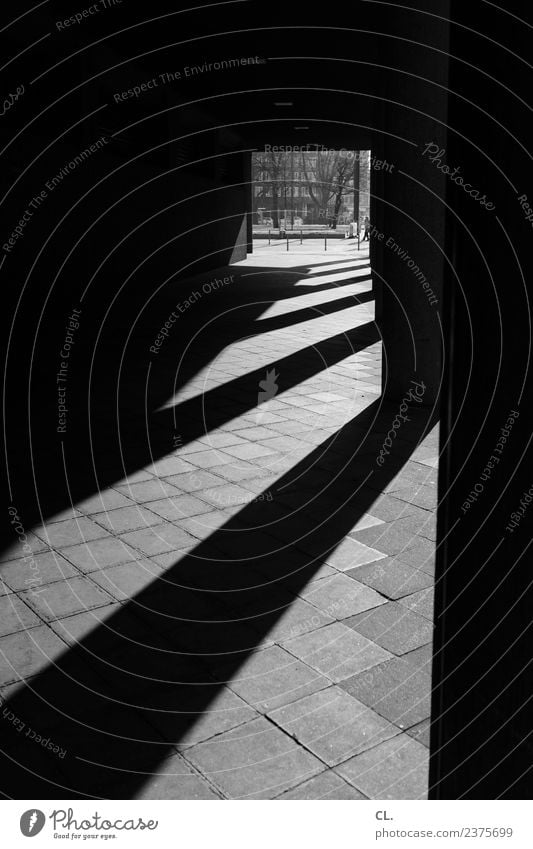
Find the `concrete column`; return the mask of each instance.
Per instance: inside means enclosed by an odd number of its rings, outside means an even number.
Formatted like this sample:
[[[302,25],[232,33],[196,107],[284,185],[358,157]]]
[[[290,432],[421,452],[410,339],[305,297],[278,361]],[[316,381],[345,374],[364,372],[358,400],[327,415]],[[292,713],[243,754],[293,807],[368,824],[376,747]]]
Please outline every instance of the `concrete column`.
[[[409,40],[392,39],[390,64],[400,69],[383,76],[382,99],[378,108],[381,132],[377,134],[371,166],[373,194],[372,205],[374,223],[372,257],[379,257],[376,270],[382,276],[378,323],[383,337],[383,393],[389,400],[402,398],[409,380],[415,377],[427,386],[422,403],[433,404],[438,396],[441,373],[441,330],[440,317],[444,260],[443,255],[445,220],[445,177],[423,154],[428,142],[445,147],[447,100],[445,87],[447,80],[447,53],[448,40],[447,23],[425,16],[409,16]],[[447,15],[447,2],[439,2],[434,14]],[[413,40],[436,48],[412,45]],[[396,21],[396,31],[402,33],[402,24]],[[399,9],[393,17],[404,13]]]
[[[244,160],[243,164],[244,180],[248,183],[244,187],[244,193],[246,205],[247,225],[247,253],[253,253],[253,194],[252,171],[252,165],[251,154],[243,154]]]
[[[443,392],[447,414],[442,418],[436,582],[430,796],[441,799],[531,799],[533,761],[531,695],[533,690],[531,533],[533,513],[533,454],[531,436],[533,393],[530,359],[533,266],[531,250],[531,224],[519,199],[530,192],[529,128],[526,105],[518,98],[531,88],[531,76],[524,67],[530,36],[525,27],[513,26],[505,33],[511,11],[521,13],[518,2],[487,16],[485,4],[453,1],[451,19],[455,21],[449,53],[468,58],[469,64],[451,61],[450,90],[461,94],[461,98],[450,95],[449,136],[442,162],[460,170],[466,186],[451,184],[449,195],[450,211],[447,243],[451,264],[447,271],[444,319],[446,382]],[[492,207],[479,202],[484,195]],[[477,30],[483,38],[471,39]]]

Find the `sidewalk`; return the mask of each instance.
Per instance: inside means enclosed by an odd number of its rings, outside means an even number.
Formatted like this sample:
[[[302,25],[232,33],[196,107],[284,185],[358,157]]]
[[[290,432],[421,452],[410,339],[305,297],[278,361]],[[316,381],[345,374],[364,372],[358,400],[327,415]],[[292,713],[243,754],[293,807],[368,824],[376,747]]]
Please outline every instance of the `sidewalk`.
[[[427,415],[414,402],[382,466],[375,464],[398,409],[394,404],[380,405],[381,346],[374,327],[367,252],[348,240],[332,252],[309,253],[309,242],[284,253],[261,245],[249,259],[231,267],[241,286],[217,292],[219,312],[229,311],[224,331],[239,326],[238,300],[245,286],[248,301],[263,305],[253,330],[228,342],[161,406],[176,413],[173,451],[27,533],[33,552],[30,565],[19,542],[2,555],[0,681],[5,723],[12,728],[16,718],[67,752],[52,754],[24,733],[13,733],[13,757],[47,778],[56,797],[101,795],[106,798],[257,798],[302,799],[425,798],[427,794],[437,455],[437,431],[425,432]],[[155,368],[177,369],[169,346],[162,346]],[[200,396],[206,429],[199,437],[189,438],[198,423],[195,402]],[[36,584],[28,589],[29,566]]]

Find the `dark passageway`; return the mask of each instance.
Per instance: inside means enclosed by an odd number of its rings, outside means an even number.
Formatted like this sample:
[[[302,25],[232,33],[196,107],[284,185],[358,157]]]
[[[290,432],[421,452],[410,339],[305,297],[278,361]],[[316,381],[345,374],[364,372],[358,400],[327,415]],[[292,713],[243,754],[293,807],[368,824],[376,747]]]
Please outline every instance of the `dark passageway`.
[[[149,8],[120,2],[62,29],[55,17],[72,13],[64,3],[24,3],[16,17],[1,26],[6,48],[0,176],[4,227],[0,255],[6,328],[3,403],[6,474],[0,526],[0,793],[7,798],[336,799],[427,799],[529,798],[531,794],[531,627],[530,532],[522,503],[531,490],[529,246],[531,218],[525,178],[531,166],[522,112],[532,88],[526,70],[530,31],[519,4],[435,0],[431,8],[369,0],[326,12],[289,4],[278,14],[255,0],[228,0],[181,9],[164,0]],[[276,149],[292,150],[277,193],[266,155]],[[366,154],[343,172],[335,156],[300,156],[310,148]],[[337,162],[330,184],[320,176],[325,161]],[[359,243],[362,219],[370,237]],[[321,196],[316,181],[333,187]]]

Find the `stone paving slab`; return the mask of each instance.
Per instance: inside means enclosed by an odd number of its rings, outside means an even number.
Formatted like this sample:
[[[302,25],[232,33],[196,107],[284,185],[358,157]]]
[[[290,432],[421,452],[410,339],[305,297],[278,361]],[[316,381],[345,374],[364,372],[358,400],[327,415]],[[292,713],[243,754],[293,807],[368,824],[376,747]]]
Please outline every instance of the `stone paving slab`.
[[[188,494],[186,495],[180,495],[148,502],[146,504],[148,514],[150,517],[150,512],[161,518],[165,519],[178,524],[182,519],[208,512],[211,508],[199,497]],[[156,523],[150,519],[145,525],[152,525]]]
[[[62,556],[83,573],[88,573],[121,563],[136,560],[138,555],[135,549],[125,543],[122,537],[112,537],[102,540],[95,540],[91,544],[85,543],[80,545],[70,546],[61,549]]]
[[[403,518],[416,513],[419,508],[409,502],[397,498],[393,495],[380,495],[372,502],[372,514],[386,522],[391,522]]]
[[[86,542],[100,538],[109,538],[109,533],[95,522],[85,516],[80,518],[71,519],[49,524],[45,527],[40,527],[36,528],[36,534],[46,543],[51,546],[58,548],[79,543]]]
[[[257,710],[264,713],[299,699],[304,696],[330,686],[329,679],[293,656],[279,646],[273,646],[252,654],[232,677],[229,668],[227,682],[231,689]],[[219,673],[224,681],[224,667]]]
[[[354,539],[353,536],[345,538],[331,553],[326,556],[325,561],[338,570],[343,571],[381,559],[385,556],[383,552],[367,545],[362,541]],[[365,534],[364,530],[356,533]],[[380,529],[381,525],[376,526]],[[379,536],[379,530],[376,535]]]
[[[66,648],[65,643],[50,629],[44,625],[6,636],[0,638],[0,687],[32,676],[43,670],[61,654]]]
[[[148,480],[117,487],[118,491],[127,496],[137,503],[147,502],[167,497],[180,495],[180,491],[160,477],[161,478],[151,478]],[[168,474],[174,474],[170,470]],[[180,469],[177,467],[176,472]]]
[[[400,655],[426,644],[432,639],[433,629],[432,623],[398,603],[391,601],[347,619],[346,624],[377,643],[396,655]]]
[[[87,725],[75,726],[71,724],[56,732],[67,751],[67,756],[60,766],[66,775],[70,787],[82,776],[85,786],[92,787],[95,796],[102,794],[104,798],[120,798],[120,789],[128,791],[133,772],[138,764],[153,762],[155,749],[159,750],[163,756],[166,748],[164,741],[143,721],[136,712],[125,708],[108,706],[104,714],[100,715],[95,710],[92,717],[94,727]],[[112,733],[102,734],[99,728],[115,729]]]
[[[126,507],[121,507],[102,513],[91,514],[91,518],[97,523],[110,532],[116,534],[160,523],[160,517],[153,512],[141,505],[134,504]]]
[[[169,551],[186,550],[194,546],[195,542],[194,538],[181,528],[170,523],[162,523],[151,527],[123,534],[122,539],[127,543],[139,550],[147,556],[155,555]]]
[[[387,660],[391,657],[390,653],[340,622],[337,622],[296,638],[283,641],[282,646],[292,654],[335,683],[341,681]]]
[[[347,571],[346,575],[368,585],[388,599],[398,600],[405,596],[410,596],[428,588],[432,594],[433,582],[431,576],[419,569],[414,568],[394,557],[389,557],[370,564]]]
[[[186,752],[186,759],[199,769],[208,779],[221,788],[228,798],[239,799],[265,799],[272,798],[324,770],[322,762],[300,746],[286,734],[265,719],[261,718],[193,747]]]
[[[325,771],[319,775],[303,783],[297,787],[277,797],[280,801],[303,800],[359,800],[368,798],[347,783],[331,769]]]
[[[434,597],[433,588],[430,587],[406,596],[399,601],[411,611],[416,613],[433,622],[434,614]]]
[[[383,799],[427,799],[428,777],[428,753],[425,747],[404,733],[354,757],[336,768],[337,773],[370,798]]]
[[[50,625],[54,632],[70,645],[75,646],[79,644],[82,640],[95,632],[99,625],[111,619],[117,611],[117,603],[113,601],[107,605],[72,615],[60,620],[52,621]],[[102,635],[102,641],[106,640],[104,631]]]
[[[4,636],[28,629],[37,626],[41,625],[41,620],[33,611],[30,606],[24,603],[24,596],[21,598],[14,594],[5,595],[0,598],[0,636]]]
[[[98,587],[88,578],[79,576],[39,588],[38,593],[32,590],[21,592],[21,597],[43,620],[48,621],[64,618],[72,614],[109,604],[113,600],[109,593]]]
[[[289,638],[312,631],[334,621],[334,617],[324,610],[318,608],[305,600],[280,594],[276,596],[272,592],[266,601],[261,600],[243,609],[242,616],[250,627],[261,632],[267,631],[270,639],[278,643]]]
[[[319,692],[305,697],[269,713],[269,718],[329,766],[333,766],[348,759],[355,754],[375,746],[382,741],[399,734],[399,729],[340,688],[332,686]]]
[[[33,587],[37,587],[79,575],[77,570],[63,557],[58,552],[49,551],[33,555],[31,562],[22,560],[8,561],[2,568],[2,578],[11,590],[20,591]]]
[[[430,713],[430,696],[431,680],[429,674],[414,667],[400,658],[392,658],[363,672],[341,681],[340,686],[353,696],[402,729],[408,728],[426,719]]]
[[[165,480],[181,492],[188,493],[198,491],[220,483],[220,477],[205,471],[197,470],[193,474],[186,472],[179,474],[170,476]]]
[[[428,510],[435,510],[437,502],[437,495],[435,486],[431,486],[411,484],[412,485],[399,489],[393,493],[398,499],[407,501],[410,503]]]
[[[386,555],[397,555],[408,550],[413,540],[413,534],[406,530],[402,530],[396,522],[392,522],[377,526],[364,529],[351,534],[351,537],[366,545],[374,547]]]
[[[119,564],[106,569],[91,573],[91,580],[97,584],[110,596],[118,601],[126,601],[142,590],[151,586],[163,570],[153,560],[145,559],[131,563]]]
[[[436,515],[418,507],[418,512],[401,519],[396,520],[396,524],[399,529],[407,532],[414,536],[424,537],[435,541],[436,537]]]
[[[102,513],[123,507],[131,506],[131,500],[121,493],[111,488],[94,494],[94,495],[77,504],[77,509],[81,512],[89,515]]]
[[[258,718],[259,714],[256,710],[227,687],[221,687],[202,678],[197,684],[186,684],[170,687],[156,684],[154,695],[149,700],[152,707],[144,709],[143,714],[147,722],[158,730],[162,737],[167,740],[179,750],[184,750]],[[208,704],[208,710],[202,710],[200,706]],[[194,692],[201,687],[201,694]]]
[[[144,800],[203,800],[216,801],[225,797],[218,791],[186,762],[181,756],[175,754],[165,760],[159,769],[149,777],[144,785],[134,794],[133,798]]]
[[[429,718],[408,729],[407,730],[407,734],[418,742],[430,749],[430,738],[431,722]]]
[[[413,537],[412,542],[408,550],[400,552],[397,558],[428,573],[433,576],[435,571],[435,545],[432,541],[421,536]]]
[[[410,663],[415,668],[426,672],[429,676],[431,673],[431,668],[433,657],[432,644],[431,642],[402,656],[406,663]]]
[[[361,583],[342,574],[337,574],[330,577],[326,577],[307,586],[301,593],[306,600],[330,617],[342,620],[386,603],[383,596]]]

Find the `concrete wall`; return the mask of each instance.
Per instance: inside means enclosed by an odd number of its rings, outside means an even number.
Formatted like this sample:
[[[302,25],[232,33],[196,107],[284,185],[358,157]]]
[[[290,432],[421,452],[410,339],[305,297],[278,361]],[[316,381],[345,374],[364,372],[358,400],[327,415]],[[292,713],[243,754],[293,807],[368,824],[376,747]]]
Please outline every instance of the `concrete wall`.
[[[453,168],[460,166],[465,182],[495,205],[491,211],[458,185],[449,193],[450,212],[446,246],[451,262],[447,270],[444,320],[446,380],[443,392],[445,415],[442,420],[437,563],[431,793],[434,798],[530,799],[532,786],[531,695],[533,688],[532,659],[531,520],[530,489],[532,485],[531,414],[533,391],[529,362],[532,293],[531,228],[517,198],[528,191],[531,169],[527,107],[520,101],[531,89],[531,76],[522,62],[530,47],[529,32],[512,18],[523,10],[518,2],[507,4],[503,13],[474,0],[470,3],[452,2],[451,19],[455,21],[449,52],[458,58],[451,64],[450,89],[462,97],[450,96],[450,132],[443,160]]]

